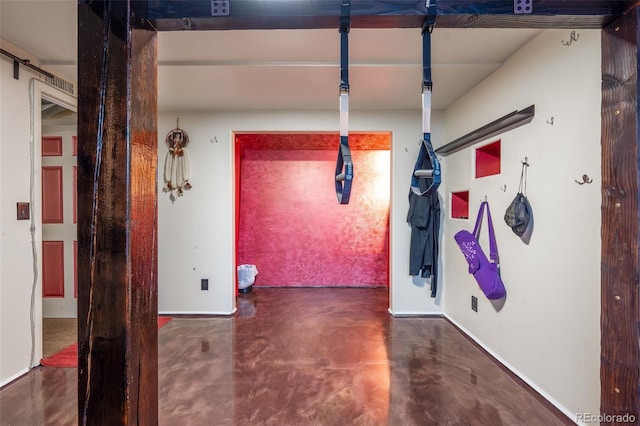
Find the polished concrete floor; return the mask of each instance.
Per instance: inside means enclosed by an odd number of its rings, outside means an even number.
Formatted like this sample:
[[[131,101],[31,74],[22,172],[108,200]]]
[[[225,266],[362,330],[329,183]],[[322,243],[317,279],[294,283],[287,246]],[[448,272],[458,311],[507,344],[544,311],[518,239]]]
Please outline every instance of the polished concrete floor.
[[[238,299],[238,314],[231,318],[175,318],[159,331],[159,416],[161,425],[394,425],[542,425],[573,424],[503,370],[448,322],[440,318],[393,318],[388,313],[388,292],[384,289],[257,288]],[[0,391],[0,425],[77,425],[77,369],[39,367]]]

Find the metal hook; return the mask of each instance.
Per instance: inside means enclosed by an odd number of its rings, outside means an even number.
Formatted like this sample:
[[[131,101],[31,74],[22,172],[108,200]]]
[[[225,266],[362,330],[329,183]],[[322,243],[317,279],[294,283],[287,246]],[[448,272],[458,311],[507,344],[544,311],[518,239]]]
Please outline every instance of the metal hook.
[[[552,115],[550,118],[546,120],[546,123],[550,125],[554,125],[554,118]]]
[[[505,185],[503,185],[500,189],[504,192],[506,192],[507,188],[507,187],[506,183]]]
[[[216,136],[214,136],[211,140],[210,138],[210,143],[218,143],[218,140]]]
[[[586,184],[590,184],[594,181],[586,174],[585,174],[583,175],[582,176],[582,182],[576,180],[574,181],[580,185]]]
[[[521,161],[522,165],[528,167],[531,165],[528,162],[528,157],[526,157],[525,156],[524,161]]]
[[[576,34],[575,30],[571,32],[570,36],[570,40],[567,42],[563,40],[562,39],[562,44],[566,46],[571,46],[574,41],[578,41],[580,35],[578,34]]]

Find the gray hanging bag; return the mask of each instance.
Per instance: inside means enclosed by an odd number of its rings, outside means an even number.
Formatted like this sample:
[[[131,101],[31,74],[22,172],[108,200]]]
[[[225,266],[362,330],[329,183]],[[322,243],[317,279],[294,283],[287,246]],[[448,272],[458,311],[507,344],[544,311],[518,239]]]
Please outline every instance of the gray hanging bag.
[[[518,237],[522,237],[531,222],[532,216],[532,211],[530,203],[526,196],[526,168],[528,165],[526,161],[522,163],[522,168],[518,193],[506,210],[504,217],[506,223]]]

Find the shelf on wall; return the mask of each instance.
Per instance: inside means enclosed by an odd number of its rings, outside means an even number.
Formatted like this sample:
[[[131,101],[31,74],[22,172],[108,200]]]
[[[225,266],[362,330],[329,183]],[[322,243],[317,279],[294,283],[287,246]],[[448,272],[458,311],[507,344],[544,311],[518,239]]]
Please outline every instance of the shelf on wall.
[[[516,110],[461,137],[450,142],[435,150],[436,153],[446,156],[461,150],[477,142],[508,131],[529,123],[535,115],[535,105],[532,105],[522,110]]]

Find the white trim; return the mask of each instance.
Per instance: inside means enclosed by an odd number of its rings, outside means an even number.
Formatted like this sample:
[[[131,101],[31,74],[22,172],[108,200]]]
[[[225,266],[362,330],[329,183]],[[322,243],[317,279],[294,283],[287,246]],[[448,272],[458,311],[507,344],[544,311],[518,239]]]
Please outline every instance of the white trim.
[[[9,377],[0,383],[0,388],[1,388],[7,385],[15,380],[20,378],[25,375],[29,373],[29,369],[25,369],[21,370],[12,376]]]
[[[225,316],[229,316],[234,314],[238,310],[235,307],[231,312],[211,311],[159,311],[157,315],[208,315]]]
[[[557,401],[525,375],[515,368],[489,348],[472,334],[464,327],[444,312],[443,316],[462,331],[467,336],[471,339],[501,364],[522,380],[534,390],[564,414],[570,420],[578,424],[582,425],[585,423],[578,423],[576,414],[572,412]]]
[[[407,311],[394,311],[389,307],[388,311],[392,316],[397,317],[426,317],[426,316],[430,317],[437,316],[442,317],[444,314],[444,312],[440,311],[425,312]]]

